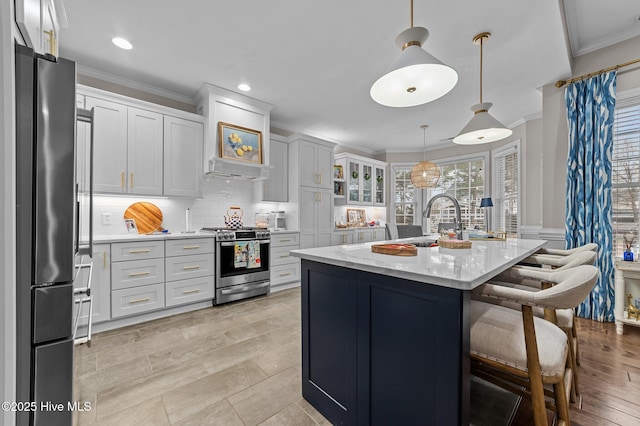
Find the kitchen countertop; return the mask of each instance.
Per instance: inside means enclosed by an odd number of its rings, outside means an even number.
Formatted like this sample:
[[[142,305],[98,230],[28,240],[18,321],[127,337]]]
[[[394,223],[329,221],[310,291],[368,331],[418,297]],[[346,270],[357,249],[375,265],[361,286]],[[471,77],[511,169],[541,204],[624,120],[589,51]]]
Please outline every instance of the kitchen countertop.
[[[197,231],[193,233],[184,234],[179,232],[166,234],[132,234],[110,235],[104,235],[94,236],[94,244],[121,242],[145,241],[158,240],[177,239],[200,238],[211,238],[215,237],[215,234],[208,232],[201,232]]]
[[[418,256],[397,256],[373,253],[370,246],[379,242],[294,250],[289,253],[294,256],[307,260],[426,283],[463,290],[471,290],[494,276],[507,269],[544,246],[547,242],[542,240],[510,239],[505,241],[473,241],[471,249],[449,249],[441,247],[418,247]],[[435,240],[429,237],[415,237],[388,241],[386,243],[430,242]]]

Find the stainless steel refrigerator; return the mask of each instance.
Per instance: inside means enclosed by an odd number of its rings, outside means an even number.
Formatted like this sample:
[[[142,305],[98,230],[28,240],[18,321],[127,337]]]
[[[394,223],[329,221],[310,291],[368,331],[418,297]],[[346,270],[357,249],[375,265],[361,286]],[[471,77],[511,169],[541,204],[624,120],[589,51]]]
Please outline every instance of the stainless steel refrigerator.
[[[17,242],[16,246],[17,380],[17,401],[31,403],[28,409],[17,413],[17,425],[71,425],[72,420],[73,344],[72,336],[74,257],[78,250],[76,243],[78,220],[77,196],[75,187],[76,63],[64,59],[38,55],[24,46],[16,45],[16,184]]]

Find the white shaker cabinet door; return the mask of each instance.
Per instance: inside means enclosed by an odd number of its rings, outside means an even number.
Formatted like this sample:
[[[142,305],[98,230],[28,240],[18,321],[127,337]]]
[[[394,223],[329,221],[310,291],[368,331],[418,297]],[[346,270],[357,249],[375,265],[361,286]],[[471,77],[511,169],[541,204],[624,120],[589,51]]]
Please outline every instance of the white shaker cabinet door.
[[[163,115],[161,114],[140,109],[128,107],[128,173],[127,177],[128,187],[128,192],[133,194],[162,195],[163,187]]]
[[[201,184],[203,176],[203,124],[170,116],[164,116],[164,195],[171,196],[185,196],[198,197],[202,196]]]
[[[334,213],[333,194],[332,190],[324,189],[322,190],[318,190],[318,196],[316,204],[317,213],[316,214],[317,232],[316,247],[323,247],[331,245],[334,227]]]
[[[322,145],[317,145],[316,162],[316,172],[318,175],[318,187],[325,189],[329,189],[333,192],[333,171],[334,163],[333,148]]]
[[[263,182],[263,192],[262,201],[283,202],[288,202],[288,147],[287,143],[281,142],[276,140],[272,137],[270,140],[270,166],[272,167],[269,174],[269,179]]]
[[[93,185],[95,192],[122,193],[127,193],[126,179],[127,169],[127,106],[117,103],[87,96],[85,102],[85,109],[94,108],[94,121],[93,125],[94,141]]]
[[[299,194],[299,207],[300,223],[299,227],[300,235],[300,249],[316,247],[317,226],[316,223],[317,208],[316,208],[318,193],[315,188],[304,187],[300,187]]]
[[[299,162],[298,166],[299,174],[299,185],[306,187],[318,187],[319,177],[317,170],[317,161],[316,157],[318,148],[318,145],[314,143],[306,141],[299,141],[299,149],[297,161]]]

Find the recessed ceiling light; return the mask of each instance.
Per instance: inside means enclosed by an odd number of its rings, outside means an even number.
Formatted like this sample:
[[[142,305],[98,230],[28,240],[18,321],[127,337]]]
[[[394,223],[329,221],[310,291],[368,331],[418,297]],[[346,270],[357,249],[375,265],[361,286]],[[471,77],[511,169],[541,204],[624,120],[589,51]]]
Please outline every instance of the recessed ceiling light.
[[[116,37],[112,39],[113,44],[114,44],[118,47],[123,49],[128,50],[132,49],[132,44],[127,40],[123,38],[117,37]]]
[[[237,86],[237,87],[239,90],[244,91],[246,92],[251,90],[251,88],[248,84],[244,83],[242,83]]]

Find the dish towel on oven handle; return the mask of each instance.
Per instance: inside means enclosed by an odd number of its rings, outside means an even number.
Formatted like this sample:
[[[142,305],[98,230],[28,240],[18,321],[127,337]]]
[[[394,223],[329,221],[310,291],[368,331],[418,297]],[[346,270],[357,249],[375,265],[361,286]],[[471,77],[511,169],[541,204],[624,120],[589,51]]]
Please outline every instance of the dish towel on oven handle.
[[[249,269],[261,267],[260,248],[260,241],[242,241],[240,242],[236,242],[234,248],[234,268],[245,268]]]

